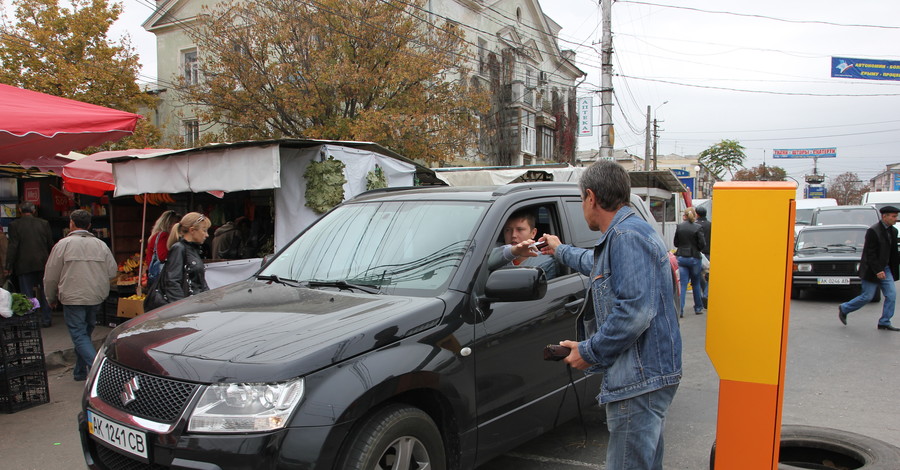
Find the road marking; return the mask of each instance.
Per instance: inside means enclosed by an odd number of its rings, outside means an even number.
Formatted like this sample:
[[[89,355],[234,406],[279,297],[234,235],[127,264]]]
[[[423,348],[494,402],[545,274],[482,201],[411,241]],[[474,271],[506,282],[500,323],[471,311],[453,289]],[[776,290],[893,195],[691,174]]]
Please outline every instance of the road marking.
[[[604,467],[598,465],[589,463],[565,459],[561,459],[536,455],[516,453],[517,452],[511,452],[504,455],[516,458],[537,461],[547,463],[553,463],[589,468],[600,469]]]

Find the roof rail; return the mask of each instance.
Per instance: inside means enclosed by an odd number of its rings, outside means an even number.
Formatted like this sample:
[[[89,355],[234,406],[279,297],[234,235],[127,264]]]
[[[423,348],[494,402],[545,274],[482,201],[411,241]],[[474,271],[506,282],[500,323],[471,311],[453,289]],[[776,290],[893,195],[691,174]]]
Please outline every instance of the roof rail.
[[[513,183],[497,186],[493,194],[498,195],[508,194],[516,192],[535,189],[558,188],[567,188],[579,184],[574,182],[537,181],[533,182],[529,182]]]

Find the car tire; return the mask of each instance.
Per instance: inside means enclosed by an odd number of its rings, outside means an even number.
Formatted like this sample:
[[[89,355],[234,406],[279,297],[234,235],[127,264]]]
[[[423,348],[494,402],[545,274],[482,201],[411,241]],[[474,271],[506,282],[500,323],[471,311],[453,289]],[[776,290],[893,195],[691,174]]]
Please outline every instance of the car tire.
[[[344,446],[343,457],[336,468],[362,470],[407,468],[412,469],[426,467],[433,470],[446,470],[446,459],[443,439],[433,420],[422,410],[404,405],[390,405],[365,418],[350,435]],[[408,458],[403,462],[395,461],[399,452]]]
[[[879,440],[859,434],[830,428],[796,425],[783,425],[781,435],[778,469],[782,470],[842,468],[864,470],[891,470],[897,468],[897,462],[900,462],[900,448]],[[710,452],[710,470],[714,470],[715,456],[715,441]]]
[[[796,285],[792,287],[791,292],[790,298],[793,300],[798,300],[802,298],[803,294],[803,289]]]

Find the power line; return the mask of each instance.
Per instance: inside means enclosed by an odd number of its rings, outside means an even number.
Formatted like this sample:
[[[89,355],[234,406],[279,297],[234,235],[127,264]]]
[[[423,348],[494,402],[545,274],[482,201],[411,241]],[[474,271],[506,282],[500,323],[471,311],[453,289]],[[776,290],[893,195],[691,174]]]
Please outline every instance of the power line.
[[[900,96],[900,93],[884,93],[862,94],[817,93],[793,92],[783,92],[764,90],[752,90],[711,86],[682,83],[666,80],[648,78],[616,74],[618,76],[635,80],[663,83],[673,85],[697,88],[748,93],[769,94],[775,95],[798,96],[835,97],[877,97]]]

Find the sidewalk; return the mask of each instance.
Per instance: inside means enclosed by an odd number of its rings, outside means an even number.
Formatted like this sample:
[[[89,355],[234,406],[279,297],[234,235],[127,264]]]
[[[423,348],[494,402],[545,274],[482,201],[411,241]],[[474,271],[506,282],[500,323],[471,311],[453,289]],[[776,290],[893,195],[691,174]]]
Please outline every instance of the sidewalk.
[[[49,370],[60,368],[70,367],[74,365],[76,359],[73,344],[64,320],[62,311],[53,311],[52,327],[46,328],[41,328],[41,335],[46,367]],[[95,347],[99,348],[112,328],[104,325],[96,325],[92,335]]]

